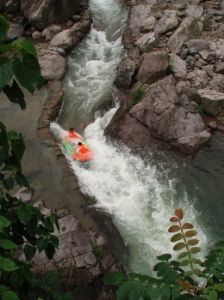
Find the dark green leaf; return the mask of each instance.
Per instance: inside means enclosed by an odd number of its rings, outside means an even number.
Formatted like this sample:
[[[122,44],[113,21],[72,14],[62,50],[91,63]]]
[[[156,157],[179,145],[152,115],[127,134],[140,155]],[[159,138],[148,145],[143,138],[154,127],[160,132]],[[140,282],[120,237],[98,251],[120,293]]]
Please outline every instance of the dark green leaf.
[[[49,242],[47,242],[49,241],[41,237],[37,240],[37,247],[39,252],[40,252],[45,249],[48,245]]]
[[[12,272],[16,270],[17,270],[18,267],[17,266],[12,260],[2,257],[0,257],[0,269],[7,272]]]
[[[50,242],[47,247],[45,249],[46,257],[47,255],[48,259],[52,259],[54,255],[55,251],[55,248]]]
[[[17,215],[20,220],[21,221],[25,223],[28,223],[30,220],[32,216],[32,210],[30,206],[31,205],[25,204],[20,206],[17,212]]]
[[[8,134],[9,139],[11,143],[12,148],[12,152],[13,154],[16,158],[19,163],[22,158],[25,150],[25,144],[22,135],[12,131],[11,130]]]
[[[0,144],[2,147],[4,152],[4,156],[8,156],[9,148],[8,139],[6,129],[3,123],[0,122]]]
[[[200,247],[192,247],[190,250],[191,253],[194,254],[199,253],[201,249]]]
[[[9,227],[11,223],[8,219],[1,215],[0,216],[0,229]]]
[[[14,185],[14,179],[10,177],[11,178],[8,178],[4,180],[3,179],[3,183],[6,189],[9,190],[13,189]]]
[[[31,260],[34,256],[36,252],[36,247],[28,245],[27,243],[24,248],[24,253],[25,255],[27,260]]]
[[[16,48],[17,50],[23,54],[29,54],[35,57],[35,58],[37,57],[37,53],[36,49],[30,41],[26,39],[22,38],[15,40],[12,44],[12,46]]]
[[[188,254],[187,252],[183,252],[181,253],[176,257],[179,259],[186,257]]]
[[[211,290],[213,291],[210,291],[208,296],[208,300],[217,300],[218,299],[218,295],[216,291],[215,290]]]
[[[4,249],[5,250],[12,250],[17,248],[17,245],[13,242],[9,240],[5,239],[1,240],[0,241],[0,248]]]
[[[26,108],[26,105],[23,92],[22,91],[16,81],[17,80],[13,80],[13,83],[11,87],[8,85],[5,86],[3,90],[6,95],[11,102],[14,103],[19,104],[22,110]]]
[[[0,65],[0,90],[1,90],[5,87],[8,82],[10,82],[13,76],[13,66],[11,61],[9,61],[5,62],[6,63]]]
[[[181,233],[179,233],[175,234],[171,239],[171,242],[175,242],[179,240],[183,239],[183,237]]]
[[[143,291],[143,286],[141,282],[139,281],[132,281],[131,284],[131,288],[129,292],[129,300],[139,300],[141,295],[142,295]]]
[[[56,236],[52,235],[51,234],[50,240],[51,244],[56,248],[58,248],[59,244],[59,240]]]
[[[6,291],[2,293],[2,300],[19,300],[19,299],[16,293],[12,291]]]
[[[104,279],[104,283],[108,285],[112,285],[119,286],[121,283],[125,278],[123,273],[121,272],[114,272],[112,273],[108,273],[110,274],[106,275]]]
[[[131,286],[131,282],[124,282],[119,288],[116,292],[116,300],[129,300],[129,293]]]
[[[162,254],[164,255],[157,256],[157,259],[161,261],[169,261],[167,260],[171,259],[171,255],[169,254]]]
[[[173,250],[178,251],[176,250],[180,250],[184,248],[185,248],[185,244],[181,242],[182,243],[177,243],[173,248]]]
[[[7,30],[8,32],[9,25],[4,16],[0,15],[0,41],[2,41],[6,36]]]
[[[185,232],[185,237],[192,237],[196,235],[197,235],[197,231],[193,230],[190,230]]]

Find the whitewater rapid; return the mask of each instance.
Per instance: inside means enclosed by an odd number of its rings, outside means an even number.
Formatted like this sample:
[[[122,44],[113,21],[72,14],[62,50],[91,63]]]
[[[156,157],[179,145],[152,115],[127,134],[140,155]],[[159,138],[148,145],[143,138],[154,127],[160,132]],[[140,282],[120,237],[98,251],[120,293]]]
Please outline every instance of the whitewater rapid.
[[[156,255],[172,252],[172,246],[169,241],[170,237],[167,231],[169,224],[169,218],[177,207],[181,207],[188,216],[187,220],[193,222],[199,233],[202,248],[204,253],[207,240],[203,231],[198,228],[198,214],[193,205],[193,199],[189,200],[187,194],[183,193],[181,197],[177,197],[175,186],[177,180],[169,179],[166,170],[162,170],[149,160],[145,162],[140,157],[133,155],[127,147],[116,142],[105,140],[104,130],[117,110],[118,106],[112,108],[103,115],[97,112],[102,103],[111,101],[116,68],[121,58],[122,50],[121,34],[126,15],[126,11],[119,0],[90,0],[90,6],[95,24],[87,38],[72,54],[69,61],[69,70],[64,83],[65,96],[64,107],[59,122],[64,127],[74,127],[82,122],[92,121],[85,130],[84,135],[94,153],[94,158],[87,169],[78,163],[67,158],[70,165],[78,179],[82,192],[94,198],[96,202],[95,207],[109,213],[120,232],[126,246],[128,254],[128,268],[133,271],[149,273],[155,262]],[[51,127],[55,134],[63,135],[63,129],[55,122]]]

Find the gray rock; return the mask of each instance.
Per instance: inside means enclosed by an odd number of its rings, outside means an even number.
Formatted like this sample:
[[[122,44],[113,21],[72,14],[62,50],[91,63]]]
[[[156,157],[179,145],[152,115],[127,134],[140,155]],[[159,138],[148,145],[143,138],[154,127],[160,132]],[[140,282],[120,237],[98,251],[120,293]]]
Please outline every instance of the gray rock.
[[[72,18],[73,21],[76,22],[80,21],[80,17],[81,19],[80,15],[73,15]]]
[[[208,76],[213,77],[214,75],[214,66],[212,65],[205,65],[207,66],[203,66],[202,69],[205,70],[208,75]]]
[[[42,31],[42,35],[45,39],[45,41],[48,41],[52,39],[55,34],[59,33],[62,29],[63,28],[59,25],[53,25],[55,24],[51,25],[46,28]]]
[[[87,265],[91,265],[91,266],[96,264],[97,262],[95,255],[91,252],[75,257],[75,261],[77,268],[81,268],[86,266]]]
[[[160,78],[166,75],[168,71],[168,56],[166,52],[167,51],[154,51],[156,52],[147,53],[143,54],[141,59],[140,68],[137,76],[138,80],[144,83],[151,83]]]
[[[187,73],[187,71],[186,62],[180,58],[180,57],[173,53],[171,53],[169,59],[169,64],[171,69],[175,76],[175,77],[180,78],[185,78]]]
[[[186,8],[186,12],[187,16],[196,18],[200,18],[203,14],[204,9],[203,8],[202,6],[196,5],[188,5],[187,10]]]
[[[192,66],[194,66],[196,62],[196,58],[195,60],[194,56],[188,55],[186,59],[186,61],[187,65]]]
[[[136,67],[136,62],[132,59],[128,57],[124,57],[118,66],[115,82],[116,86],[120,88],[129,88],[132,82],[132,80]]]
[[[197,50],[196,49],[192,47],[191,49],[190,47],[188,51],[190,55],[191,54],[192,55],[197,54]]]
[[[217,60],[224,60],[224,39],[218,39],[218,40],[211,42],[211,48],[213,49],[210,49],[215,51]]]
[[[130,114],[139,121],[147,126],[150,130],[151,134],[155,137],[163,140],[182,150],[184,152],[191,153],[198,149],[198,147],[204,143],[209,139],[210,135],[205,129],[205,126],[200,115],[196,113],[192,113],[187,109],[178,105],[179,101],[175,87],[175,82],[172,76],[168,76],[162,80],[158,81],[151,86],[148,93],[146,94],[141,103],[138,104],[131,109]]]
[[[132,31],[134,34],[145,33],[143,32],[148,32],[154,29],[155,24],[156,20],[154,16],[151,15],[151,10],[149,5],[136,5],[138,6],[134,6],[131,10],[129,23],[129,27]]]
[[[141,52],[149,52],[155,45],[157,41],[156,37],[155,36],[154,32],[150,32],[143,35],[143,36],[136,41],[136,44],[139,48]]]
[[[216,58],[216,52],[214,51],[202,50],[204,51],[200,51],[200,53],[199,53],[203,59],[207,61],[211,61]]]
[[[41,32],[37,31],[34,31],[32,34],[32,39],[36,40],[41,38],[42,36]]]
[[[163,13],[163,15],[156,25],[154,31],[156,36],[163,34],[171,30],[176,28],[179,24],[179,22],[177,16],[177,11],[173,10],[165,10]]]
[[[190,80],[193,88],[201,89],[206,87],[207,86],[210,79],[207,74],[206,71],[202,70],[195,70],[187,74],[187,79]]]
[[[47,80],[59,80],[63,78],[65,74],[67,67],[67,60],[57,52],[49,49],[39,49],[38,54],[38,55],[41,71],[42,76]]]
[[[217,116],[219,113],[223,112],[224,108],[224,93],[217,92],[213,90],[207,89],[201,89],[199,90],[198,91],[198,95],[200,96],[201,100],[201,104],[203,108],[206,113],[213,116]]]
[[[43,29],[47,27],[50,23],[64,22],[71,18],[74,14],[79,13],[80,7],[80,0],[72,0],[74,1],[66,0],[48,0],[50,1],[42,0],[37,1],[29,0],[20,0],[20,10],[29,21],[32,24],[38,29]]]
[[[187,41],[187,40],[197,36],[201,33],[202,29],[202,27],[200,23],[194,18],[190,17],[186,17],[182,22],[180,25],[169,39],[168,42],[168,48],[169,48],[171,52],[179,53],[181,48],[185,41]]]
[[[218,73],[224,74],[224,62],[216,62],[215,67],[215,71]]]
[[[33,194],[35,192],[31,189],[29,189],[25,187],[23,187],[19,189],[14,196],[15,197],[18,199],[22,200],[24,202],[30,202]]]
[[[224,75],[220,74],[214,74],[213,77],[209,83],[209,85],[210,89],[214,90],[218,92],[222,92],[223,94],[224,90]]]
[[[188,52],[188,48],[184,47],[183,46],[180,53],[180,57],[183,59],[186,59],[187,57]]]
[[[198,54],[200,51],[207,50],[211,50],[210,47],[210,42],[206,40],[202,39],[191,39],[189,40],[185,43],[188,48],[191,49],[189,48],[194,48],[197,52]]]

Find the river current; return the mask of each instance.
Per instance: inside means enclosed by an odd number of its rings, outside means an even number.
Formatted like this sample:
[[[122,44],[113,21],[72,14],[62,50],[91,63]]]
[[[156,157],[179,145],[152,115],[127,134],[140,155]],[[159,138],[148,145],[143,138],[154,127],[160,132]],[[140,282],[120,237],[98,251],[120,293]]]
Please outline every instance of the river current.
[[[209,217],[206,224],[206,217],[210,212],[215,211],[215,203],[209,202],[211,198],[209,185],[213,184],[215,177],[211,178],[204,182],[211,167],[205,162],[209,156],[211,148],[205,148],[195,162],[190,162],[183,159],[177,159],[161,154],[147,153],[145,160],[136,155],[131,154],[128,148],[116,142],[105,140],[104,130],[118,108],[116,104],[109,109],[109,103],[116,103],[116,99],[113,99],[114,89],[113,84],[117,67],[123,51],[121,37],[127,15],[126,7],[118,0],[90,0],[90,7],[94,21],[91,31],[84,41],[74,50],[69,59],[69,70],[64,81],[65,98],[63,108],[58,122],[63,128],[73,127],[80,131],[87,123],[84,133],[90,147],[94,153],[94,159],[88,169],[72,161],[71,166],[78,179],[82,192],[94,198],[96,202],[95,207],[111,214],[114,222],[120,232],[126,246],[128,259],[127,268],[133,271],[149,273],[155,262],[156,255],[172,252],[172,246],[169,241],[170,237],[167,231],[169,224],[169,218],[174,212],[175,208],[180,207],[184,210],[188,221],[192,222],[198,230],[203,254],[208,246],[208,237],[214,236],[214,232],[219,226],[210,226],[214,216]],[[221,206],[221,196],[224,192],[220,181],[218,202]],[[220,174],[224,174],[224,166],[217,162],[217,168],[221,168]],[[103,107],[108,107],[103,113],[98,110]],[[224,224],[220,217],[220,222]]]

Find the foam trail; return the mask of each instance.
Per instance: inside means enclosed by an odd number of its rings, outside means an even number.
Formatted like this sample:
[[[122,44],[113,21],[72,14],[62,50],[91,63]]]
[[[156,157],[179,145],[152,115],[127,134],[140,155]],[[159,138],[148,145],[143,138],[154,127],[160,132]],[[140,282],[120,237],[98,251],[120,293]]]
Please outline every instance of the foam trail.
[[[113,219],[121,234],[123,239],[129,250],[129,266],[131,270],[147,273],[151,270],[155,262],[156,255],[172,252],[169,235],[166,230],[170,224],[168,220],[173,213],[175,208],[181,206],[184,210],[186,215],[197,227],[197,215],[193,207],[189,203],[187,195],[184,195],[182,199],[175,199],[175,190],[171,181],[165,177],[160,180],[162,174],[158,172],[156,167],[149,164],[145,165],[143,161],[138,157],[131,154],[127,147],[112,144],[107,142],[103,133],[105,127],[117,109],[115,108],[109,111],[101,118],[97,118],[94,123],[88,126],[85,132],[85,136],[91,149],[94,151],[94,159],[91,163],[89,169],[83,168],[80,164],[69,159],[69,163],[78,178],[82,192],[92,197],[96,200],[96,208],[101,209],[112,215]],[[206,244],[206,235],[201,231],[199,231],[200,240],[202,241],[203,251]],[[56,130],[60,132],[59,126]]]

